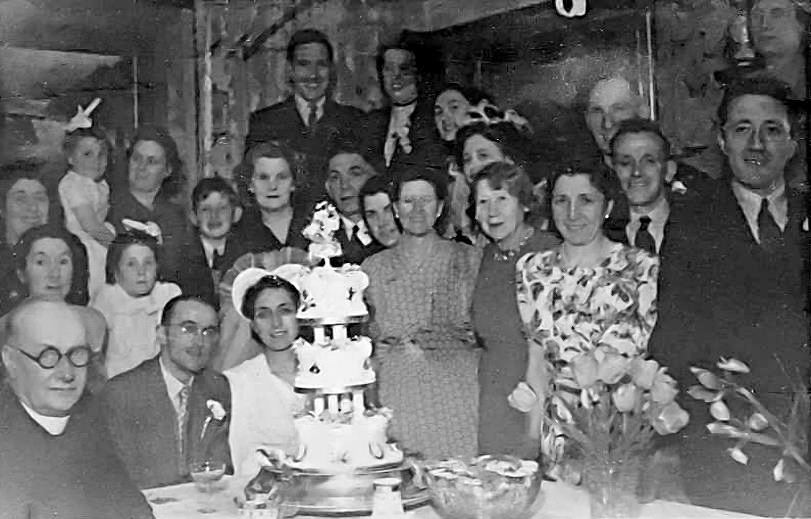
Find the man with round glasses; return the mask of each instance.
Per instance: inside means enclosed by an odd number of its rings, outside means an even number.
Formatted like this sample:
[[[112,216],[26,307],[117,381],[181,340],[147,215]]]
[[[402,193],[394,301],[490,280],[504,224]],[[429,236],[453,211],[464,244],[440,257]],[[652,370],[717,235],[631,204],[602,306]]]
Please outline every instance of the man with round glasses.
[[[208,461],[230,465],[227,428],[230,405],[230,387],[223,376],[206,369],[212,349],[219,339],[219,325],[217,313],[211,305],[195,296],[181,295],[170,300],[164,308],[157,332],[160,353],[131,370],[114,377],[107,383],[103,394],[111,434],[121,457],[135,482],[142,488],[161,486],[188,480],[191,464],[196,461]],[[225,410],[225,419],[220,414],[214,408]]]
[[[85,394],[87,368],[91,354],[81,316],[65,302],[30,300],[24,302],[11,313],[7,321],[6,342],[2,347],[2,360],[7,372],[8,385],[0,390],[0,498],[3,517],[73,517],[152,518],[150,508],[128,475],[103,425],[103,417],[91,396]]]

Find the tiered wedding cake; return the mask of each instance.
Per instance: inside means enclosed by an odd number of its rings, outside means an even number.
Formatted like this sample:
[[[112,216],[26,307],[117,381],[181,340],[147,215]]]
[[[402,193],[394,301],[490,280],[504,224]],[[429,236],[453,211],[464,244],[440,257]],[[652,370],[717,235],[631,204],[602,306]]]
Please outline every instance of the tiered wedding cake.
[[[316,209],[313,220],[303,233],[311,240],[310,250],[311,260],[324,262],[323,266],[310,267],[287,265],[280,274],[298,287],[301,294],[301,302],[297,315],[300,323],[314,327],[314,343],[298,340],[295,347],[298,361],[298,371],[295,381],[296,390],[312,393],[312,404],[306,415],[295,418],[295,425],[300,441],[298,452],[285,463],[293,468],[329,472],[341,472],[400,463],[404,454],[393,444],[388,442],[386,433],[392,412],[385,408],[370,408],[365,400],[364,391],[377,380],[370,361],[372,342],[365,336],[347,337],[347,324],[362,322],[368,318],[368,312],[363,300],[363,293],[370,281],[357,265],[345,265],[337,269],[330,265],[330,258],[341,255],[341,247],[334,237],[340,226],[339,216],[332,206],[322,203]]]

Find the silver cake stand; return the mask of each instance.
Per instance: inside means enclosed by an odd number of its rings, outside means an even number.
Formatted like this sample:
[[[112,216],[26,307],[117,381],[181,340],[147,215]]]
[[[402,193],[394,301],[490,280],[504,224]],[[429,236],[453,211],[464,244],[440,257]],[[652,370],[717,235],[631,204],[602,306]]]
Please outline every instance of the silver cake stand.
[[[405,462],[383,466],[357,469],[351,472],[335,473],[295,469],[285,466],[264,467],[256,479],[261,479],[262,487],[270,490],[278,486],[285,504],[296,509],[299,514],[323,516],[371,515],[373,505],[374,483],[376,479],[394,477],[402,480],[400,487],[404,509],[417,508],[430,500],[427,489],[419,487],[415,482],[415,470],[410,462]]]

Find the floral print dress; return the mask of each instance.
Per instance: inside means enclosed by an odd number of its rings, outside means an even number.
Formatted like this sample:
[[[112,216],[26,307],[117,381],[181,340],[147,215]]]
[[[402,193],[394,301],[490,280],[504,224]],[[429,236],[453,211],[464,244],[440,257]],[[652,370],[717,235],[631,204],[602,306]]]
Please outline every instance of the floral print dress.
[[[659,258],[642,250],[615,243],[605,261],[595,268],[567,268],[563,266],[561,246],[546,251],[527,254],[520,259],[516,265],[518,307],[530,347],[540,347],[554,368],[553,383],[556,387],[577,388],[569,363],[576,356],[600,346],[610,346],[628,357],[644,353],[657,318],[656,305]],[[561,453],[562,445],[559,441],[553,444],[549,434],[544,434],[544,451],[548,454]]]

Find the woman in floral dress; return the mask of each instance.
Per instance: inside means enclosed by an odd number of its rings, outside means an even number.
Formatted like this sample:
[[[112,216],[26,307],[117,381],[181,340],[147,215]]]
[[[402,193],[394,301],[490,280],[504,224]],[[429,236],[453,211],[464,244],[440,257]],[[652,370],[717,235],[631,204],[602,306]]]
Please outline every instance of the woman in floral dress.
[[[563,239],[563,244],[550,250],[526,255],[516,264],[518,305],[529,343],[529,359],[526,380],[533,393],[538,396],[530,407],[530,433],[540,435],[544,400],[551,384],[559,389],[573,386],[574,379],[569,363],[576,355],[605,345],[624,355],[633,356],[644,352],[656,319],[656,292],[659,260],[655,255],[608,240],[603,231],[603,223],[610,213],[619,190],[613,175],[600,166],[582,165],[557,172],[553,177],[550,191],[553,220]],[[544,451],[555,458],[561,454],[562,443],[552,431],[544,435]],[[522,391],[518,390],[511,396],[513,403],[521,401]]]
[[[472,456],[476,454],[478,393],[477,368],[479,355],[470,326],[470,307],[478,263],[478,252],[471,246],[443,239],[435,232],[434,225],[443,207],[447,187],[434,177],[415,172],[406,172],[399,180],[395,195],[395,212],[402,225],[403,235],[395,246],[370,257],[361,265],[371,280],[366,292],[372,312],[371,334],[375,342],[380,402],[395,411],[389,434],[406,450],[419,452],[429,458],[456,456]]]

